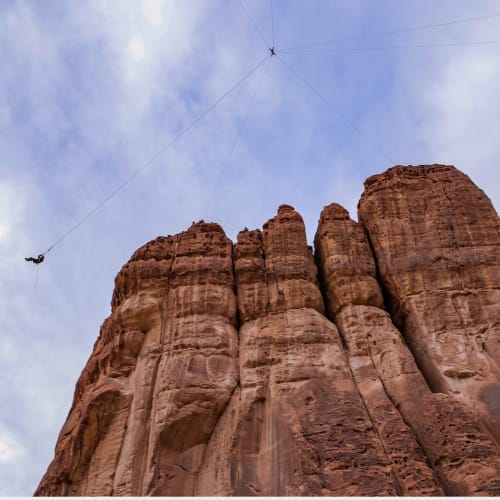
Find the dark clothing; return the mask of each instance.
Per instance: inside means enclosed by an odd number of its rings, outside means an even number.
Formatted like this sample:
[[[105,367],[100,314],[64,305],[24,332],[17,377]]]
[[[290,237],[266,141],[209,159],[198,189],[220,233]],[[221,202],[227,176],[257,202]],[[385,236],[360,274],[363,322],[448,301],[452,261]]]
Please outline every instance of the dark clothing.
[[[39,264],[43,262],[45,257],[43,256],[45,255],[41,254],[36,258],[32,257],[28,257],[24,259],[28,262],[32,261],[34,264]]]

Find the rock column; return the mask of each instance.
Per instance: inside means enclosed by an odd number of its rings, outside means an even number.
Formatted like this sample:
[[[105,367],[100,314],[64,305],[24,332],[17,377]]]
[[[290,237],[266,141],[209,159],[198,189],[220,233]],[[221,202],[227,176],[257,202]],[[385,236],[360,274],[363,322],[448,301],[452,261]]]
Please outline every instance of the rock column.
[[[40,495],[191,495],[207,442],[238,381],[236,313],[232,259],[232,244],[218,225],[199,223],[179,235],[154,240],[138,250],[117,276],[110,317],[105,321],[93,352],[77,384],[74,403],[57,443],[56,454],[36,493]]]
[[[479,414],[493,437],[500,443],[500,221],[489,199],[467,176],[451,166],[432,165],[417,167],[395,167],[382,174],[370,177],[365,183],[365,190],[359,203],[359,218],[366,229],[373,247],[383,287],[395,322],[401,328],[421,370],[433,391],[448,394],[463,401]]]
[[[315,239],[317,261],[329,311],[338,326],[346,345],[349,362],[358,386],[393,464],[393,468],[402,486],[402,494],[414,495],[440,495],[440,485],[448,495],[498,495],[500,486],[500,462],[497,448],[474,414],[464,404],[445,394],[433,394],[417,365],[401,334],[394,325],[384,307],[382,292],[377,280],[376,268],[369,242],[361,225],[351,220],[347,211],[338,205],[333,204],[323,209]]]
[[[311,249],[307,245],[302,217],[290,206],[281,206],[276,217],[265,223],[263,231],[246,231],[239,233],[234,256],[240,322],[240,387],[223,416],[208,448],[206,468],[202,473],[197,491],[213,494],[258,495],[396,495],[400,486],[392,473],[390,462],[353,379],[335,325],[326,319]]]

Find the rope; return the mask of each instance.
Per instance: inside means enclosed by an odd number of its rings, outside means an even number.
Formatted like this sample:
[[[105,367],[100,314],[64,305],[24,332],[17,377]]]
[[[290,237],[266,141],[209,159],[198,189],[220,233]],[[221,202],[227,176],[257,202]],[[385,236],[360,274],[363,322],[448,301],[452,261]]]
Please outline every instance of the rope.
[[[223,174],[225,170],[229,164],[238,142],[247,119],[249,115],[257,96],[269,67],[269,63],[271,62],[271,58],[269,58],[268,62],[255,89],[252,97],[248,107],[244,116],[241,122],[236,136],[232,144],[231,148],[227,157],[224,163],[217,176],[216,181],[213,188],[211,193],[207,201],[203,215],[203,219],[206,217],[207,211],[212,199],[216,192]]]
[[[252,24],[255,29],[255,30],[263,41],[267,49],[268,47],[269,49],[269,45],[262,33],[255,22],[252,18],[247,10],[241,0],[238,0],[239,4]]]
[[[274,48],[275,44],[274,27],[274,23],[273,4],[273,0],[270,0],[271,19],[272,33],[272,45]]]
[[[131,182],[143,171],[148,167],[185,134],[199,122],[224,99],[229,95],[258,69],[269,57],[266,56],[251,70],[236,83],[195,119],[177,133],[174,138],[138,169],[128,178],[100,202],[88,213],[53,243],[42,255],[44,255],[50,251],[74,231],[89,218]]]
[[[390,158],[390,156],[376,143],[365,133],[357,127],[355,123],[351,120],[336,106],[328,100],[302,76],[291,66],[287,63],[278,55],[280,62],[297,78],[301,81],[324,102],[331,108],[347,123],[360,135],[366,139],[380,154],[382,156],[391,163],[395,164],[396,162]]]
[[[468,18],[452,21],[426,25],[416,27],[412,27],[364,35],[333,40],[325,42],[307,44],[302,46],[290,47],[283,49],[280,52],[322,46],[343,42],[360,40],[370,38],[411,32],[446,26],[463,23],[483,20],[500,17],[499,13],[490,15]]]
[[[35,281],[34,285],[33,292],[35,292],[37,287],[38,277],[39,266],[37,264],[36,266],[36,270]]]
[[[392,49],[424,48],[445,47],[465,46],[488,45],[496,45],[500,44],[500,41],[479,41],[475,42],[461,42],[439,43],[408,45],[395,45],[375,47],[342,47],[322,48],[298,50],[285,52],[284,55],[289,55],[305,53],[343,52],[350,51],[370,51]]]
[[[302,50],[306,52],[351,51],[415,48],[473,45],[500,44],[500,41],[472,42],[462,42],[442,44],[431,44],[390,46],[382,47],[348,48],[344,49],[324,46],[336,43],[409,32],[451,25],[500,17],[500,13],[446,22],[359,36],[287,48],[280,51],[289,54]],[[171,141],[167,144],[108,195],[80,220],[64,233],[45,251],[40,255],[45,255],[73,232],[104,205],[122,190],[201,120],[224,99],[256,71],[265,61],[269,57],[265,56],[258,64],[189,124],[178,132]],[[280,57],[281,63],[293,74],[307,86],[323,101],[330,107],[359,134],[369,141],[376,150],[389,161],[393,162],[385,152],[369,137],[356,126],[350,119],[328,100],[292,67]],[[265,44],[269,48],[268,42],[244,5],[242,0],[237,0],[240,6],[250,21],[257,33]],[[256,92],[254,97],[241,125],[236,139],[232,147],[228,159],[220,172],[223,172],[232,155],[246,119],[255,98]],[[273,48],[274,46],[274,25],[273,0],[270,0]],[[267,73],[267,66],[264,75]],[[321,49],[316,47],[326,47]]]

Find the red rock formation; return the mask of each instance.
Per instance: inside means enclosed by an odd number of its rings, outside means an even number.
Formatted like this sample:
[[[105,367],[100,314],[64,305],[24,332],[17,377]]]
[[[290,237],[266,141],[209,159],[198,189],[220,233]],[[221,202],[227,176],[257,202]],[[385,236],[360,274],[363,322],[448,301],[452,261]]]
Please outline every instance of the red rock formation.
[[[403,493],[411,495],[430,494],[442,494],[437,484],[441,484],[448,495],[482,495],[499,491],[500,459],[497,448],[481,427],[475,416],[460,402],[443,394],[433,394],[419,371],[412,355],[384,308],[382,293],[376,278],[376,265],[363,227],[350,219],[347,211],[334,203],[323,210],[315,238],[316,254],[329,308],[344,339],[350,364],[358,387],[387,450],[394,459],[396,473],[404,487]],[[436,473],[436,480],[426,464],[425,455]]]
[[[302,218],[291,206],[281,206],[277,216],[264,224],[264,231],[244,231],[239,234],[234,256],[239,311],[242,323],[240,327],[240,387],[220,422],[208,447],[206,466],[202,472],[196,494],[242,495],[395,495],[398,490],[398,482],[392,477],[390,464],[351,375],[335,325],[326,319],[312,254],[308,247]]]
[[[338,204],[324,209],[316,236],[316,258],[323,284],[318,286],[317,269],[300,215],[291,206],[280,206],[277,216],[266,223],[262,231],[242,231],[234,248],[217,224],[198,223],[179,235],[158,238],[136,251],[117,276],[110,317],[104,323],[92,354],[78,382],[74,402],[56,445],[56,454],[36,493],[40,495],[417,495],[500,495],[500,458],[495,436],[495,396],[498,386],[498,291],[498,219],[487,199],[465,176],[445,166],[419,169],[398,167],[369,180],[359,208],[363,224],[354,223]],[[469,212],[452,195],[461,189]],[[442,344],[442,338],[459,340],[458,344]],[[453,316],[450,304],[460,313]],[[391,307],[385,311],[384,297]]]
[[[219,417],[238,382],[236,312],[231,252],[232,245],[218,225],[198,223],[176,237],[160,238],[137,250],[116,278],[112,315],[104,323],[92,354],[77,384],[73,406],[58,439],[55,458],[36,492],[40,495],[190,495],[202,460],[205,446]]]
[[[462,173],[450,166],[433,165],[421,167],[395,167],[382,174],[368,178],[359,205],[359,218],[366,228],[373,246],[383,288],[387,295],[394,321],[400,326],[421,370],[434,391],[449,394],[464,401],[479,414],[493,436],[500,441],[500,221],[489,199]]]

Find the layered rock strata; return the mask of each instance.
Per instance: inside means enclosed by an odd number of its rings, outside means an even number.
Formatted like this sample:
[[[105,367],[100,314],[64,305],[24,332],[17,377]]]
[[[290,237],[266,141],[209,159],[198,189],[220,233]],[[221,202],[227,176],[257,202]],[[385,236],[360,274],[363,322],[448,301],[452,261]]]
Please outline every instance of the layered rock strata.
[[[340,205],[330,205],[322,212],[315,240],[315,257],[307,243],[302,217],[291,207],[284,204],[262,230],[241,231],[234,246],[219,226],[201,221],[178,235],[158,238],[136,251],[117,276],[110,317],[104,323],[91,356],[78,381],[72,407],[58,440],[55,457],[35,494],[42,495],[473,495],[500,495],[500,459],[498,443],[499,311],[499,220],[488,199],[468,178],[450,166],[396,167],[368,180],[360,204],[360,224],[354,222]]]
[[[479,414],[492,435],[500,443],[500,221],[489,199],[467,176],[451,166],[432,165],[421,167],[393,167],[383,174],[372,176],[365,183],[365,189],[359,204],[359,218],[366,229],[373,247],[382,285],[395,323],[400,326],[421,370],[433,391],[452,395],[466,403]]]

